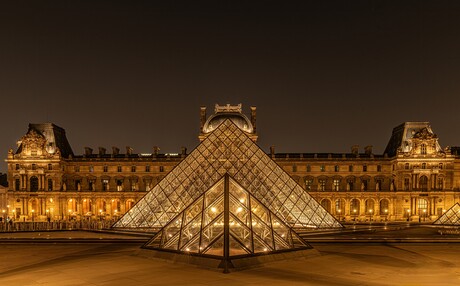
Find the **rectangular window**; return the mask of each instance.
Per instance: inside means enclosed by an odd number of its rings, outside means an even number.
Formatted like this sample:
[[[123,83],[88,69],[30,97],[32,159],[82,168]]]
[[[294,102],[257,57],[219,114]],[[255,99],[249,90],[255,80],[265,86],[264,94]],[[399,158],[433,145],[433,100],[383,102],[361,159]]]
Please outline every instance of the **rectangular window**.
[[[131,172],[136,172],[136,166],[131,166]]]
[[[326,189],[326,180],[322,179],[319,180],[319,184],[318,187],[319,185],[319,190],[321,191],[325,191]]]
[[[52,164],[48,164],[48,170],[52,170],[53,168],[52,169]]]
[[[335,191],[339,191],[340,185],[340,180],[338,179],[334,179],[333,182],[333,190]]]
[[[353,172],[353,165],[349,165],[349,169],[348,167],[349,171],[349,172]]]
[[[74,169],[75,172],[80,172],[80,166],[75,166]]]
[[[117,166],[117,172],[122,172],[122,167],[121,166]]]
[[[47,181],[48,181],[48,191],[52,191],[53,189],[53,183],[52,179],[49,178]]]
[[[88,184],[88,188],[90,191],[94,191],[94,184],[92,180],[89,180]]]
[[[145,172],[150,172],[150,166],[148,165],[146,166],[145,167]]]
[[[377,165],[377,172],[381,172],[382,170],[382,166],[381,165]]]
[[[19,164],[15,164],[15,170],[19,170],[20,169],[20,165]]]
[[[362,191],[367,191],[368,189],[368,181],[367,180],[363,180],[362,183]]]
[[[292,167],[292,172],[297,172],[297,167],[298,166],[294,165]]]
[[[89,171],[90,173],[94,172],[94,166],[90,165],[89,167]]]
[[[159,169],[160,172],[164,172],[164,166],[160,166]]]
[[[363,172],[367,172],[367,165],[363,165]]]
[[[103,166],[103,172],[108,172],[108,166],[104,165],[106,166]]]
[[[323,172],[325,172],[325,165],[321,165],[320,167],[320,171]]]
[[[124,181],[120,180],[115,181],[117,182],[117,191],[123,191],[123,182]]]
[[[337,172],[339,172],[339,168],[340,169],[338,165],[335,165],[334,167],[334,171]]]
[[[405,178],[404,181],[404,190],[409,190],[410,188],[410,180],[409,178]]]
[[[309,165],[306,166],[306,171],[309,172],[311,172],[311,166]]]
[[[439,190],[442,190],[443,188],[443,178],[438,178],[438,186],[437,186]]]
[[[409,163],[405,163],[404,168],[405,170],[409,170],[410,166]]]
[[[32,164],[32,170],[36,170],[36,164]]]
[[[312,179],[307,179],[305,180],[306,190],[309,191],[310,191],[312,187],[313,181]]]
[[[18,191],[20,190],[20,179],[18,178],[16,179],[15,180],[15,190]]]
[[[109,180],[107,179],[103,179],[102,182],[102,187],[104,191],[108,191],[109,189]]]
[[[376,191],[381,191],[382,189],[382,183],[383,183],[381,179],[377,179],[379,180],[376,180]]]

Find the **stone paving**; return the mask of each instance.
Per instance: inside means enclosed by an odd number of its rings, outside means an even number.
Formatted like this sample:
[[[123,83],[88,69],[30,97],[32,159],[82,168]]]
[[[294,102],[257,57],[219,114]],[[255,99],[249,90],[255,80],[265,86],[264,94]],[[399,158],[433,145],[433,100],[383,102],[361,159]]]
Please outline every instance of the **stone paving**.
[[[307,257],[298,259],[274,262],[261,267],[226,274],[216,271],[144,257],[137,255],[142,244],[126,241],[94,244],[88,243],[63,244],[59,243],[35,244],[0,244],[0,286],[44,285],[161,285],[317,285],[460,285],[460,244],[456,243],[324,243],[315,242],[311,245],[316,249]],[[90,237],[95,234],[82,232],[78,235]]]

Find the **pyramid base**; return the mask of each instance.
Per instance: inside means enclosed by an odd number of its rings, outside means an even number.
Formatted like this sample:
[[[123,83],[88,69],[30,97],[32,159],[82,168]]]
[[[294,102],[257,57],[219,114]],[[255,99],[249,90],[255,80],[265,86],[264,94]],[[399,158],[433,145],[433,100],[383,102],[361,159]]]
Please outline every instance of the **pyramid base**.
[[[255,255],[251,256],[230,258],[227,262],[217,257],[212,257],[186,254],[182,253],[158,250],[154,249],[140,249],[135,255],[147,258],[159,259],[167,262],[192,265],[211,270],[222,271],[225,273],[243,270],[263,266],[269,263],[286,260],[310,257],[320,255],[317,250],[310,248],[293,250],[260,255]]]

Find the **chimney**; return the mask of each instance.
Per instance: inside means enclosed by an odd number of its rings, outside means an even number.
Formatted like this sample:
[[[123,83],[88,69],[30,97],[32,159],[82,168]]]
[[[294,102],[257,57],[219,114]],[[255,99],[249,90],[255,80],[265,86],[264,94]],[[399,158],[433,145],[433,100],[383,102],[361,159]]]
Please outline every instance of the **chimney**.
[[[270,152],[271,158],[275,158],[275,146],[271,145],[273,146],[270,146]]]
[[[359,145],[353,145],[351,148],[351,153],[356,156],[358,157],[359,155]]]
[[[103,147],[99,147],[99,156],[104,156],[106,153],[106,148]]]
[[[253,126],[253,130],[255,134],[256,132],[256,107],[254,106],[252,106],[250,107],[251,111],[251,123]]]
[[[93,149],[89,147],[84,147],[85,151],[85,156],[91,156],[92,154]]]
[[[373,146],[371,145],[367,145],[369,146],[365,146],[364,149],[366,155],[372,155],[372,148]]]
[[[185,147],[181,147],[181,157],[184,158],[187,154],[187,148]]]
[[[206,121],[206,108],[207,107],[203,106],[201,107],[200,108],[200,129],[202,133],[203,129],[203,128]]]
[[[129,146],[126,146],[126,156],[128,156],[132,155],[132,153],[133,149]]]
[[[119,155],[119,153],[120,149],[114,146],[112,148],[112,153],[114,156]]]
[[[154,146],[153,149],[153,157],[155,157],[159,154],[160,148],[158,146]]]

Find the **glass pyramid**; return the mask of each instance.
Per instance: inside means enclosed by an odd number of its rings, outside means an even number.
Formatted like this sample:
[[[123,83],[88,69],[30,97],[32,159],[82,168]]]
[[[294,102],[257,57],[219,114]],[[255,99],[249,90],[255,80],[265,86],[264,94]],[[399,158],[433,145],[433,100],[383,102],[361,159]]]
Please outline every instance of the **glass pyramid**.
[[[459,226],[460,224],[460,204],[458,202],[454,205],[441,216],[432,224],[439,225],[452,225]]]
[[[229,174],[234,180],[290,227],[331,228],[339,228],[343,226],[317,202],[243,132],[228,118],[223,122],[183,160],[125,214],[112,227],[138,230],[142,229],[155,231],[167,224],[187,207],[197,200],[212,186],[216,184],[225,174]]]
[[[228,175],[224,175],[218,182],[175,217],[148,242],[143,247],[148,248],[200,255],[227,258],[243,257],[258,254],[266,254],[277,251],[294,250],[312,248],[303,240],[286,224],[252,195]]]

